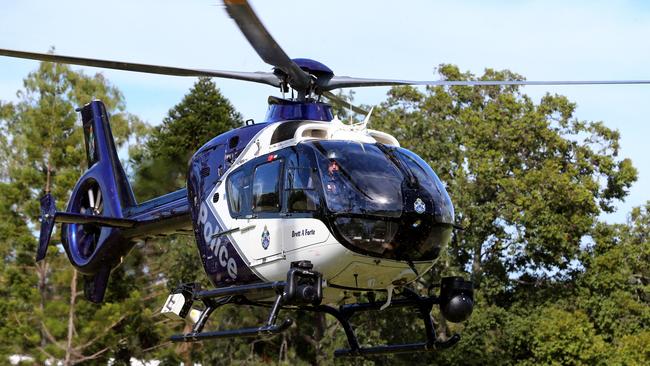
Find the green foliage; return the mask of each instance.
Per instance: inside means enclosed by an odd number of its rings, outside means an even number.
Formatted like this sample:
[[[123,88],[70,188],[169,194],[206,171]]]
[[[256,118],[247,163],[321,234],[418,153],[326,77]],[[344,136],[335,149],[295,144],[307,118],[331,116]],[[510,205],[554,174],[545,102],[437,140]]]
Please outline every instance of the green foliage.
[[[0,314],[3,318],[0,334],[4,342],[0,351],[3,358],[10,354],[28,354],[41,364],[48,358],[64,359],[67,364],[107,357],[126,334],[117,330],[118,323],[142,311],[142,301],[137,293],[117,293],[112,289],[115,302],[100,306],[78,301],[77,284],[80,280],[60,249],[53,245],[45,260],[35,265],[34,260],[37,240],[34,228],[38,228],[39,197],[49,189],[58,201],[58,208],[62,209],[74,184],[84,168],[84,150],[82,133],[75,108],[95,98],[102,99],[112,115],[112,127],[119,147],[145,126],[137,118],[125,112],[121,94],[99,74],[90,76],[72,70],[66,66],[42,62],[38,69],[24,78],[24,88],[18,92],[19,103],[0,104],[0,131],[3,136],[0,151],[2,158],[0,188],[0,249],[3,255],[0,276],[3,297],[0,301]],[[126,280],[136,282],[135,273]],[[57,240],[55,232],[53,243]]]
[[[412,87],[393,88],[372,122],[374,128],[392,131],[404,147],[411,149],[428,162],[446,184],[455,204],[457,221],[467,229],[458,235],[451,248],[455,265],[460,267],[471,266],[471,274],[476,283],[498,292],[506,289],[512,274],[516,272],[530,276],[556,270],[563,273],[578,255],[582,238],[588,234],[601,211],[610,212],[612,200],[621,199],[637,175],[628,159],[618,160],[618,133],[607,128],[601,123],[586,123],[573,117],[575,105],[562,96],[545,95],[537,105],[516,86],[459,87],[431,87],[424,93]],[[470,73],[462,73],[454,66],[444,65],[439,68],[442,78],[456,80],[477,80]],[[487,70],[480,80],[505,79],[522,79],[518,74]]]
[[[577,311],[571,312],[549,306],[541,311],[534,319],[531,324],[531,344],[532,357],[526,360],[525,364],[580,365],[588,365],[607,364],[607,357],[606,348],[602,337],[598,336],[588,318],[583,312]]]
[[[633,244],[627,232],[631,226],[613,228],[597,222],[601,212],[611,212],[614,202],[623,198],[637,175],[629,159],[618,159],[619,134],[599,122],[583,122],[574,117],[575,105],[562,96],[546,95],[536,104],[516,86],[460,87],[428,87],[425,92],[412,87],[394,87],[371,121],[373,128],[390,132],[407,148],[415,152],[428,162],[446,184],[456,208],[456,221],[467,229],[457,233],[449,249],[437,264],[438,273],[459,274],[466,270],[477,286],[477,311],[462,328],[463,339],[457,347],[431,359],[440,364],[603,363],[608,359],[598,356],[600,352],[611,353],[623,336],[647,329],[647,303],[639,301],[639,285],[630,286],[633,269],[620,265],[643,253],[638,240]],[[487,70],[479,79],[450,65],[442,65],[439,70],[442,78],[454,80],[490,80],[523,78],[508,71]],[[637,211],[631,224],[638,227],[643,213]],[[591,237],[596,243],[591,251],[584,243]],[[612,241],[631,244],[610,249]],[[441,323],[440,330],[449,335],[449,326]]]
[[[618,346],[614,352],[610,361],[612,365],[632,365],[636,366],[647,365],[650,358],[650,332],[646,330],[636,334],[624,336],[618,343]]]
[[[619,134],[601,122],[580,121],[574,116],[575,105],[561,95],[548,95],[534,102],[516,86],[393,88],[371,119],[371,127],[393,134],[401,143],[427,161],[446,184],[456,208],[456,221],[467,229],[458,233],[431,273],[415,286],[421,289],[445,275],[463,275],[477,282],[475,314],[461,325],[445,322],[436,309],[433,314],[440,337],[459,332],[463,338],[454,348],[423,354],[408,354],[334,362],[332,351],[347,346],[342,329],[330,316],[286,311],[280,315],[295,318],[298,324],[280,336],[261,339],[236,339],[174,346],[165,339],[171,334],[190,330],[188,323],[164,321],[157,312],[170,289],[182,282],[199,282],[208,286],[192,236],[180,236],[139,244],[112,275],[106,304],[98,307],[75,297],[75,275],[61,251],[51,250],[45,263],[33,265],[38,198],[46,188],[49,174],[52,191],[61,205],[83,169],[83,141],[73,108],[95,97],[107,103],[118,145],[136,141],[129,151],[137,196],[143,200],[184,186],[188,159],[194,151],[214,136],[241,125],[241,117],[209,79],[200,79],[158,127],[152,130],[125,112],[121,94],[99,75],[89,76],[46,63],[26,78],[20,104],[0,103],[0,251],[4,259],[0,271],[0,317],[7,320],[0,327],[0,357],[15,353],[33,356],[38,364],[50,357],[73,362],[93,355],[88,362],[102,364],[113,357],[115,364],[127,364],[130,357],[161,360],[163,365],[192,364],[321,364],[394,365],[404,364],[479,365],[586,364],[642,365],[650,363],[650,294],[650,203],[633,210],[626,225],[608,225],[599,221],[599,214],[611,211],[637,177],[631,161],[619,158]],[[397,309],[354,317],[362,344],[381,344],[420,340],[424,328],[414,315]],[[207,328],[228,329],[259,325],[265,320],[267,310],[228,305],[214,314]],[[488,70],[479,78],[448,64],[438,69],[443,78],[461,80],[522,79],[512,72]],[[347,120],[345,108],[336,110]],[[74,332],[70,335],[71,308]]]

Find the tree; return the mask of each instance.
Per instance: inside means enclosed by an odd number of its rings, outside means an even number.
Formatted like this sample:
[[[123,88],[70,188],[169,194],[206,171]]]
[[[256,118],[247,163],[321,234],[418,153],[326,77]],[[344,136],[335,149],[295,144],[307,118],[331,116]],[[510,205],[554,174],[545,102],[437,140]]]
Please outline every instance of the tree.
[[[618,158],[618,133],[599,122],[583,122],[574,117],[575,105],[564,97],[548,94],[535,103],[516,86],[490,86],[482,87],[432,87],[423,91],[410,87],[394,87],[372,118],[370,126],[393,134],[407,147],[425,159],[445,182],[456,207],[456,221],[464,227],[422,283],[437,282],[442,275],[468,275],[477,283],[475,312],[466,324],[447,324],[434,309],[440,336],[461,332],[462,342],[450,349],[426,354],[389,356],[352,361],[356,364],[388,365],[422,363],[482,365],[549,364],[648,364],[650,280],[650,203],[633,211],[626,225],[609,225],[599,222],[599,213],[612,211],[614,202],[623,198],[637,175],[629,160]],[[2,355],[17,353],[33,355],[38,363],[49,357],[74,362],[92,358],[102,364],[109,356],[124,364],[132,356],[161,359],[164,364],[200,362],[204,364],[242,364],[278,362],[297,364],[331,363],[331,351],[345,345],[344,333],[333,320],[295,312],[299,325],[273,339],[233,340],[170,347],[162,338],[187,328],[187,324],[160,321],[153,314],[171,288],[182,282],[207,282],[199,265],[193,237],[180,236],[139,245],[112,276],[106,305],[99,308],[76,299],[76,277],[60,251],[51,250],[42,268],[34,274],[36,199],[50,180],[53,191],[61,203],[79,174],[83,150],[71,106],[94,95],[100,96],[114,113],[114,127],[119,143],[146,130],[137,120],[121,117],[121,98],[105,81],[43,63],[42,70],[28,77],[21,104],[0,104],[0,251],[4,257],[0,275],[0,314],[8,323],[0,327],[0,338],[10,340],[0,346]],[[237,126],[242,119],[209,79],[200,79],[142,146],[133,150],[132,164],[139,198],[163,194],[184,185],[187,162],[192,153],[212,137]],[[411,313],[389,310],[385,317],[362,314],[356,318],[361,341],[375,344],[403,342],[424,330]],[[265,320],[265,310],[232,306],[218,310],[207,327],[225,329],[258,324]],[[479,79],[450,65],[440,66],[442,78],[463,80],[520,79],[508,71],[487,70]]]
[[[5,317],[0,330],[3,341],[3,354],[12,353],[30,355],[40,364],[46,359],[63,360],[66,365],[107,357],[125,335],[117,329],[128,318],[134,314],[143,312],[139,292],[117,292],[113,285],[109,296],[121,301],[100,306],[78,301],[77,272],[68,264],[61,249],[51,248],[46,259],[36,264],[34,260],[37,241],[34,228],[38,228],[39,198],[44,192],[51,191],[58,201],[58,209],[63,209],[72,188],[85,166],[85,157],[81,127],[74,108],[95,98],[101,99],[113,115],[112,125],[117,145],[121,146],[137,131],[141,131],[145,125],[135,117],[126,113],[122,95],[99,74],[89,76],[72,70],[67,66],[42,62],[38,69],[24,78],[24,88],[18,92],[20,102],[2,104],[0,110],[0,131],[5,140],[0,149],[2,160],[0,176],[0,214],[2,218],[0,226],[0,246],[3,256],[0,278],[5,296],[0,299],[0,310]],[[134,272],[132,282],[137,282]]]
[[[592,233],[602,212],[611,212],[615,201],[625,198],[627,190],[637,177],[630,160],[618,158],[619,135],[601,122],[584,122],[574,117],[575,105],[563,96],[547,94],[536,104],[518,86],[452,87],[428,87],[425,92],[412,87],[397,87],[390,90],[388,100],[376,109],[370,127],[393,133],[403,146],[415,152],[428,162],[445,183],[456,208],[456,221],[466,229],[457,232],[448,250],[437,264],[432,281],[438,281],[438,276],[468,273],[476,285],[477,312],[463,328],[464,341],[455,349],[427,356],[439,363],[494,364],[510,363],[505,355],[511,355],[510,360],[542,360],[534,357],[536,350],[530,342],[533,336],[523,331],[536,324],[530,311],[539,311],[555,317],[547,322],[557,325],[556,330],[565,329],[561,319],[578,317],[591,334],[601,340],[598,325],[585,317],[590,311],[568,305],[570,296],[575,295],[575,282],[584,258],[582,243]],[[488,70],[480,77],[460,72],[456,66],[441,65],[439,71],[442,79],[461,80],[498,80],[523,78],[513,72]],[[438,329],[445,335],[458,328],[442,321]],[[559,301],[567,305],[567,313],[554,310],[548,306]],[[553,340],[539,333],[544,342]],[[513,339],[520,343],[513,350]]]
[[[208,78],[199,78],[182,100],[168,112],[161,125],[154,129],[145,146],[132,159],[135,178],[134,190],[139,199],[152,198],[185,186],[188,162],[194,152],[211,139],[223,133],[242,125],[241,116],[217,88],[215,83]],[[181,235],[150,242],[147,267],[159,278],[164,280],[169,291],[181,283],[198,282],[206,286],[210,285],[201,267],[201,263],[193,236],[179,236]],[[176,347],[162,348],[158,354],[159,358],[170,364],[176,364],[182,361],[188,364],[199,360],[208,364],[237,359],[245,359],[248,355],[249,345],[242,342],[222,342],[217,349],[197,344],[182,344]],[[238,324],[239,318],[246,318],[246,310],[229,309],[220,309],[219,314],[213,315],[211,324]],[[164,329],[165,337],[173,332],[190,331],[186,324],[174,323]],[[162,304],[164,297],[160,297],[158,302]]]
[[[576,280],[578,304],[588,314],[596,329],[612,347],[613,358],[623,364],[643,364],[650,361],[650,353],[642,345],[647,345],[649,340],[650,311],[650,201],[643,207],[637,207],[632,210],[627,224],[611,225],[599,224],[594,232],[593,239],[593,246],[586,251],[582,262],[586,269]]]
[[[628,159],[617,159],[619,134],[600,123],[580,121],[573,116],[575,105],[562,96],[546,94],[537,105],[516,86],[458,87],[432,87],[423,93],[411,87],[393,88],[372,122],[374,128],[393,131],[402,145],[413,150],[430,164],[446,184],[456,207],[456,221],[467,229],[459,233],[451,248],[456,267],[470,266],[475,284],[503,290],[513,277],[528,281],[551,271],[568,269],[579,252],[581,239],[590,232],[599,214],[613,211],[612,202],[623,198],[637,174]],[[442,78],[456,80],[477,80],[470,73],[460,73],[455,66],[441,65],[440,72]],[[488,70],[479,80],[522,79],[518,74]]]
[[[206,77],[200,77],[180,103],[170,109],[162,124],[156,127],[147,142],[146,147],[133,157],[136,183],[134,189],[137,196],[142,199],[151,198],[185,186],[188,161],[194,152],[211,139],[222,133],[238,127],[242,125],[241,116],[220,92],[213,81]]]

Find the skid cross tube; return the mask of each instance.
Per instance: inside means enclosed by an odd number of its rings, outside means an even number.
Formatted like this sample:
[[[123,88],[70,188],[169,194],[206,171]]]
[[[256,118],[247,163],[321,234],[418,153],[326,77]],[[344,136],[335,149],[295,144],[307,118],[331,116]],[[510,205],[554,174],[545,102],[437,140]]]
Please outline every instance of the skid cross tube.
[[[291,319],[286,319],[282,324],[276,325],[257,327],[236,329],[232,330],[214,331],[195,333],[180,334],[171,336],[170,339],[173,342],[193,342],[211,339],[258,336],[274,335],[280,333],[288,328],[292,323]]]

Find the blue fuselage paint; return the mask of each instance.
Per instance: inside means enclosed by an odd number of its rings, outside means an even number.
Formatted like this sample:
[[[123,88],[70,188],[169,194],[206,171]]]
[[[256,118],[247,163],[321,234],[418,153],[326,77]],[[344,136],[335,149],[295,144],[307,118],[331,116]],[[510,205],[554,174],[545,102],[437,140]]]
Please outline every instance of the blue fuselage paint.
[[[256,124],[236,129],[220,135],[211,140],[198,150],[190,160],[188,176],[188,197],[196,242],[206,274],[215,286],[222,286],[255,282],[261,280],[249,267],[227,235],[219,235],[229,228],[224,227],[208,205],[214,201],[215,197],[207,197],[219,183],[221,178],[257,133],[268,124]]]
[[[140,204],[136,203],[132,190],[117,154],[106,109],[101,101],[95,100],[80,109],[84,131],[89,168],[79,179],[73,191],[66,212],[88,214],[82,204],[90,189],[100,191],[103,198],[103,208],[100,214],[112,218],[123,218],[136,221],[140,224],[132,229],[125,229],[75,223],[62,225],[62,241],[71,263],[82,273],[90,278],[92,283],[89,297],[100,302],[106,288],[109,271],[120,263],[122,259],[136,243],[161,235],[185,231],[191,226],[195,234],[198,248],[206,272],[215,286],[256,282],[262,280],[254,272],[227,235],[215,235],[227,230],[207,203],[214,198],[207,196],[220,183],[220,179],[258,132],[269,124],[264,123],[245,126],[222,134],[212,139],[196,152],[189,163],[187,188]],[[305,120],[332,121],[331,107],[323,103],[313,102],[299,103],[281,100],[269,104],[268,122],[278,122],[284,120]],[[47,246],[46,242],[39,244]]]
[[[81,176],[73,190],[66,211],[75,213],[79,213],[81,208],[81,197],[86,195],[89,188],[96,185],[100,187],[103,198],[103,215],[118,218],[123,218],[123,208],[135,205],[135,199],[125,173],[119,161],[106,110],[102,102],[97,100],[88,104],[81,109],[82,122],[86,137],[86,146],[89,169]],[[120,229],[104,227],[98,235],[96,248],[89,257],[82,254],[80,239],[83,235],[83,224],[62,224],[62,242],[71,262],[81,273],[88,274],[96,273],[102,267],[112,267],[119,263],[119,258],[129,251],[133,245],[129,240],[125,240]]]

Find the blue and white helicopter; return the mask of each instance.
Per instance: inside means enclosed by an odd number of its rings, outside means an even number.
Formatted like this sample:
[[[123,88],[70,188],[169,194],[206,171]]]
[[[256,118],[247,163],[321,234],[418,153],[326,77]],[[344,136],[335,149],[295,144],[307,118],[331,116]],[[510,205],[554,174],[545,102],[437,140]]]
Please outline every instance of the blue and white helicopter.
[[[439,294],[422,296],[409,285],[429,270],[451,238],[454,227],[454,208],[442,182],[423,159],[402,147],[392,135],[367,128],[370,112],[363,122],[346,124],[334,116],[330,103],[348,104],[330,91],[340,88],[399,85],[514,85],[625,84],[631,81],[409,81],[336,76],[325,64],[309,59],[290,59],[276,43],[246,0],[224,0],[225,8],[262,59],[273,67],[273,72],[238,72],[180,68],[0,49],[0,55],[55,62],[166,75],[220,77],[267,84],[293,94],[290,100],[271,96],[265,123],[250,124],[217,136],[200,148],[189,161],[186,188],[137,204],[115,148],[108,116],[101,101],[93,101],[79,109],[85,137],[88,168],[74,187],[65,212],[57,212],[53,198],[47,193],[41,200],[41,231],[36,260],[44,259],[54,225],[61,222],[62,243],[73,266],[85,276],[85,297],[92,302],[102,302],[110,273],[136,243],[175,233],[194,234],[202,266],[215,288],[204,290],[193,284],[183,284],[170,294],[161,312],[193,321],[192,332],[172,336],[172,341],[189,342],[218,338],[279,334],[293,323],[288,319],[278,324],[277,317],[282,308],[328,313],[342,323],[350,348],[336,351],[334,356],[354,356],[387,353],[429,351],[452,346],[460,339],[458,335],[438,340],[430,313],[436,304],[447,321],[458,322],[468,318],[474,306],[472,283],[459,277],[442,278]],[[349,321],[356,312],[380,310],[389,307],[411,307],[418,311],[425,326],[425,340],[419,343],[362,347]],[[259,327],[217,331],[203,331],[212,312],[226,304],[246,304],[270,307],[268,321]],[[387,300],[341,304],[350,292],[385,293]],[[200,309],[191,308],[195,302],[203,303]]]

